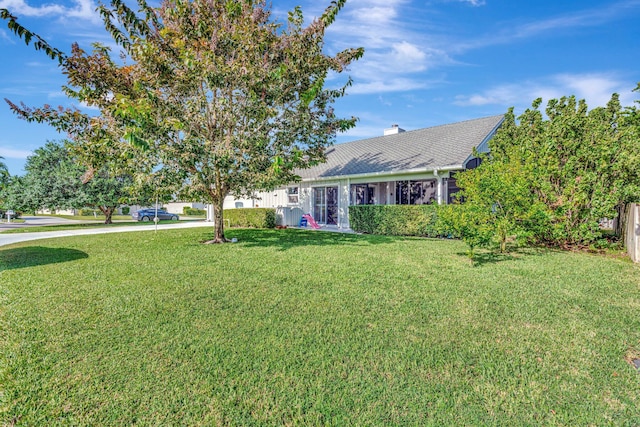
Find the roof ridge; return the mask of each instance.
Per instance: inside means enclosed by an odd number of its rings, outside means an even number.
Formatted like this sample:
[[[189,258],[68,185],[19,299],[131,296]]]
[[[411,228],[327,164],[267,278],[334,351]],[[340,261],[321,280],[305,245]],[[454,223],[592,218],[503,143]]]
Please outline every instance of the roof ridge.
[[[421,128],[410,130],[404,130],[403,132],[387,135],[383,135],[373,136],[345,142],[332,144],[331,148],[332,147],[342,146],[365,141],[381,138],[385,138],[392,137],[400,135],[405,135],[409,133],[414,133],[420,131],[425,131],[427,130],[450,126],[460,125],[471,122],[483,120],[494,119],[500,117],[504,117],[504,114],[495,115],[489,116],[472,119],[463,120],[458,122],[448,123]]]
[[[418,129],[390,135],[385,135],[332,145],[327,151],[326,162],[297,172],[303,179],[324,178],[394,171],[425,170],[462,164],[472,151],[490,136],[504,119],[504,115],[496,115]]]

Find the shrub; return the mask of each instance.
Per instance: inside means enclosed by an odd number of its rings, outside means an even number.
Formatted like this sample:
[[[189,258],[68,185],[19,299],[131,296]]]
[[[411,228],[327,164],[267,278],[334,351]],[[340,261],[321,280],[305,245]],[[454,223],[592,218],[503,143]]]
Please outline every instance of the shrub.
[[[84,208],[79,210],[79,215],[82,216],[92,216],[95,214],[94,213],[98,215],[99,216],[104,214],[100,211],[95,209],[89,208]]]
[[[382,235],[390,235],[436,237],[449,235],[445,230],[441,230],[438,224],[438,214],[442,206],[436,205],[358,205],[349,207],[349,215],[350,227],[357,232]]]
[[[262,228],[274,228],[276,224],[276,213],[274,208],[239,208],[237,209],[229,209],[224,211],[224,219],[229,221],[230,227]]]
[[[206,210],[202,209],[191,208],[191,207],[187,206],[183,207],[183,214],[189,216],[205,216],[206,214]]]
[[[130,212],[130,208],[129,206],[125,206],[121,208],[122,215],[128,215]]]

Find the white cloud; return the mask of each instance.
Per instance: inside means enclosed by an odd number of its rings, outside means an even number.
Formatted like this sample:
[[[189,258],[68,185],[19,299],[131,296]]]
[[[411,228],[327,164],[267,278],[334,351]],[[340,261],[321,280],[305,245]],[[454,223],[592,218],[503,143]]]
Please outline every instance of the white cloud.
[[[426,88],[430,85],[427,82],[409,78],[390,78],[388,79],[382,79],[370,80],[359,84],[357,79],[356,82],[349,90],[349,94],[365,94],[395,92],[400,92]]]
[[[61,91],[52,91],[47,94],[47,98],[52,99],[61,98],[65,98],[67,97],[65,93]]]
[[[542,98],[544,103],[553,98],[574,95],[579,99],[585,99],[590,108],[606,105],[614,92],[620,94],[621,104],[632,105],[634,97],[629,86],[629,79],[619,77],[611,73],[592,73],[588,74],[561,74],[535,80],[498,85],[481,92],[468,95],[457,95],[453,104],[461,106],[478,106],[491,105],[514,106],[526,109],[535,98]],[[525,101],[528,105],[518,105]]]
[[[603,5],[590,9],[578,10],[572,13],[551,17],[545,19],[523,23],[504,24],[505,30],[491,32],[486,35],[474,35],[473,39],[451,43],[452,51],[459,52],[501,44],[512,44],[518,40],[531,38],[547,34],[555,34],[559,31],[574,28],[599,26],[607,24],[627,14],[630,8],[637,8],[640,4],[640,0],[628,0],[607,5]],[[475,0],[467,0],[472,4]]]
[[[640,4],[640,0],[628,0],[595,8],[580,10],[569,14],[553,16],[546,19],[524,23],[503,23],[503,30],[488,29],[486,35],[475,34],[466,38],[448,27],[439,26],[413,4],[406,0],[350,0],[328,32],[329,45],[336,51],[355,46],[365,46],[364,57],[352,65],[349,72],[356,83],[349,93],[370,94],[418,89],[427,86],[423,81],[429,71],[441,67],[461,64],[455,57],[468,51],[495,45],[516,43],[523,39],[539,37],[559,29],[603,25],[624,16],[625,11]],[[458,99],[457,104],[478,105],[507,102],[515,103],[518,98],[510,94],[523,92],[516,87],[503,86],[488,93],[480,93]],[[463,2],[471,6],[481,6],[485,4],[485,0],[443,0]],[[557,81],[553,86],[562,87]]]
[[[461,2],[467,3],[473,6],[482,6],[486,4],[487,3],[483,0],[457,0]]]
[[[0,8],[6,8],[13,14],[19,17],[23,16],[36,17],[57,17],[65,20],[70,18],[90,21],[94,23],[100,22],[99,14],[95,10],[97,6],[94,0],[73,0],[74,6],[70,7],[66,7],[62,5],[53,3],[47,3],[36,6],[32,6],[25,0],[0,0]]]
[[[0,147],[0,156],[1,156],[7,159],[25,159],[34,153],[31,151],[14,149],[12,148]]]
[[[353,0],[348,2],[336,21],[328,30],[328,39],[332,47],[336,51],[355,46],[365,46],[365,56],[350,67],[349,74],[353,76],[355,83],[353,87],[349,89],[349,93],[368,94],[407,91],[426,87],[424,72],[436,66],[454,62],[443,50],[430,47],[431,43],[425,39],[422,18],[416,17],[407,0]]]

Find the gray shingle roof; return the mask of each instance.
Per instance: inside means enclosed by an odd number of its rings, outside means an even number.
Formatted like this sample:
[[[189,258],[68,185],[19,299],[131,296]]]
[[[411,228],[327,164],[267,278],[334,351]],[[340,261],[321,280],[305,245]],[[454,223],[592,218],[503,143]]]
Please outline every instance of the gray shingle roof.
[[[322,178],[386,172],[399,172],[418,169],[429,170],[451,166],[461,165],[484,140],[491,136],[504,119],[503,115],[494,116],[410,131],[334,145],[327,150],[327,161],[310,169],[296,171],[303,180]]]

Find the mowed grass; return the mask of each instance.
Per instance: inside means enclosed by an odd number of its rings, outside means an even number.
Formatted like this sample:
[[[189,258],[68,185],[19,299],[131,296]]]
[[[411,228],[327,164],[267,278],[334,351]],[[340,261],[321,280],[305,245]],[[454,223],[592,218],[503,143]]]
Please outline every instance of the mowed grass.
[[[627,261],[585,254],[534,250],[503,256],[481,255],[474,266],[464,255],[465,245],[455,241],[349,235],[292,230],[229,230],[239,243],[209,246],[198,243],[212,237],[209,229],[190,229],[63,238],[0,248],[0,423],[15,425],[640,425],[640,372],[629,362],[640,355],[640,270]]]
[[[151,221],[147,222],[139,221],[125,221],[120,222],[115,222],[111,224],[104,224],[104,222],[97,223],[95,222],[88,223],[86,222],[65,224],[61,224],[38,226],[30,226],[18,228],[8,229],[0,231],[0,234],[17,234],[39,232],[74,230],[79,230],[101,228],[111,228],[137,226],[145,226],[154,227],[155,223]],[[159,220],[157,224],[176,224],[178,221],[166,220]],[[189,220],[194,220],[190,218]]]

